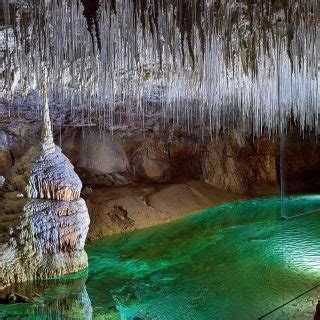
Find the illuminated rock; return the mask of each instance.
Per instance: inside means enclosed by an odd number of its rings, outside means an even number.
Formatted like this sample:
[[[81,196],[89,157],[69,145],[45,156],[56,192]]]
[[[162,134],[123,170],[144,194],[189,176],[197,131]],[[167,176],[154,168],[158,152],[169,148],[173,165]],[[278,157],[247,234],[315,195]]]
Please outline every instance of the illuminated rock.
[[[71,164],[58,147],[54,145],[52,136],[48,105],[45,100],[44,123],[40,145],[31,148],[15,165],[11,170],[9,176],[9,181],[17,191],[4,194],[4,198],[0,205],[0,226],[1,230],[0,245],[0,289],[17,282],[55,277],[75,272],[87,267],[87,256],[84,250],[84,246],[89,224],[89,217],[85,201],[80,196],[82,185],[80,179],[75,173]]]
[[[74,171],[74,168],[66,156],[62,154],[61,149],[54,144],[53,141],[48,105],[48,101],[45,101],[44,116],[44,125],[42,131],[40,145],[31,147],[12,169],[10,173],[12,183],[16,189],[25,194],[28,198],[62,200],[68,201],[78,199],[80,195],[82,184],[79,178]]]

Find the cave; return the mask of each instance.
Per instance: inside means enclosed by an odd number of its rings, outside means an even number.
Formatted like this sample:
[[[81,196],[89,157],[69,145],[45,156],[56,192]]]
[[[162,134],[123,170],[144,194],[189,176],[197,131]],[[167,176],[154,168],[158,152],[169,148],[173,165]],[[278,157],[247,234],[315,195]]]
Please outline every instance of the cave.
[[[120,319],[129,320],[148,319],[171,320],[215,319],[320,319],[320,118],[320,57],[320,5],[318,0],[3,0],[0,4],[0,319]]]

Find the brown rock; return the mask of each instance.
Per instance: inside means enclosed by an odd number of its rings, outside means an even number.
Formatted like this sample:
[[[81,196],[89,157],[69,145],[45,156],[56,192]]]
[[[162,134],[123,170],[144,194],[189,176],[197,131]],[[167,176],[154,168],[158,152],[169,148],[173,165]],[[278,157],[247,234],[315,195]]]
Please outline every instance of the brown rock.
[[[105,174],[119,172],[125,172],[129,166],[129,162],[126,154],[121,144],[117,141],[117,137],[109,135],[106,131],[100,131],[96,128],[82,129],[74,128],[66,131],[63,136],[63,149],[66,154],[74,165],[74,166],[98,171]]]

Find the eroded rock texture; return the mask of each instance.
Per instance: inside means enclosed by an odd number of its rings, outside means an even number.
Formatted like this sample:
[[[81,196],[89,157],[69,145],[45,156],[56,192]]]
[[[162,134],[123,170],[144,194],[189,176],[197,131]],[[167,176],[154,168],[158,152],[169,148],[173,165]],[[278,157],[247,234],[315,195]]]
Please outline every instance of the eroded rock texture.
[[[79,198],[82,185],[80,180],[74,171],[73,167],[67,158],[61,153],[61,149],[57,147],[49,153],[45,151],[37,145],[36,147],[31,147],[27,152],[13,168],[10,173],[11,181],[16,190],[20,191],[29,198],[34,198],[71,201]]]
[[[0,130],[0,175],[4,174],[12,165],[12,159],[9,148],[8,137],[6,133],[2,130]]]
[[[89,217],[85,201],[80,196],[82,185],[71,164],[58,147],[54,145],[51,130],[48,108],[46,106],[44,114],[44,125],[40,144],[31,148],[13,166],[3,187],[2,195],[3,199],[0,203],[0,290],[14,283],[37,279],[51,278],[78,271],[87,267],[87,256],[84,250],[84,246],[89,224]]]

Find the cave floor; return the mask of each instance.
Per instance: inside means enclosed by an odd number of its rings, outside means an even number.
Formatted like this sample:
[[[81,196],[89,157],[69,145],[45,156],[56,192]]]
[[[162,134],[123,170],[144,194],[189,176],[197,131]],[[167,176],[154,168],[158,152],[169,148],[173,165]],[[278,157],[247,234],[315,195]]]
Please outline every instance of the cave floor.
[[[93,192],[85,197],[88,207],[91,221],[88,238],[90,240],[96,239],[111,235],[144,228],[178,219],[204,209],[246,198],[245,196],[222,191],[208,184],[201,181],[184,178],[179,178],[173,183],[142,183],[130,186],[117,187],[111,186],[90,186]]]

